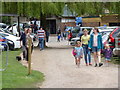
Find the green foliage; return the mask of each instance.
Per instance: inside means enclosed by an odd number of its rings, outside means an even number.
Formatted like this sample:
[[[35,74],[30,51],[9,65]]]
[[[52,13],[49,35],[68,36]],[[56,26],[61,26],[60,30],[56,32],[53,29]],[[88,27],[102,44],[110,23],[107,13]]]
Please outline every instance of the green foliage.
[[[1,18],[3,23],[9,24],[11,19],[10,17],[5,16]]]
[[[33,17],[40,17],[41,14],[46,16],[47,15],[62,15],[64,6],[65,6],[65,3],[63,2],[2,2],[2,7],[3,13],[11,13],[18,14],[22,16]],[[106,3],[102,2],[66,2],[66,3],[68,7],[72,12],[76,12],[79,15],[96,15],[103,14],[105,9],[107,9],[111,12],[109,13],[120,13],[120,2],[104,2]]]
[[[115,64],[119,64],[120,66],[120,57],[112,57],[112,62]]]

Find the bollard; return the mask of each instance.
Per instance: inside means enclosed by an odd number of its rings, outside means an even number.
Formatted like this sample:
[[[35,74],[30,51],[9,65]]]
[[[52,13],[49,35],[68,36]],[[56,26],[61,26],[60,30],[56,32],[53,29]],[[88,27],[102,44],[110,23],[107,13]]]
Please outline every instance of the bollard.
[[[28,38],[28,75],[32,74],[31,73],[31,49],[32,39],[30,38]]]

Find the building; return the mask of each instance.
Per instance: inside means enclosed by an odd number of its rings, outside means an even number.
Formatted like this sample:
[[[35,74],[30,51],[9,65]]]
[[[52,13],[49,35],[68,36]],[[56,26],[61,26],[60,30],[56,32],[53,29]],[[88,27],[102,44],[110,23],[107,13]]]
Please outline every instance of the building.
[[[89,26],[92,27],[105,26],[103,25],[110,26],[120,26],[120,15],[118,14],[103,14],[105,15],[94,16],[82,17],[82,26],[85,27]]]
[[[105,25],[110,26],[120,26],[120,15],[119,14],[115,14],[109,15],[111,14],[104,14],[106,15],[101,15],[101,26]]]
[[[66,4],[65,7],[63,9],[63,14],[60,16],[50,16],[46,18],[47,22],[47,26],[50,33],[51,34],[56,34],[59,29],[63,32],[65,27],[68,26],[72,27],[76,26],[75,19],[76,16],[75,13],[72,13],[67,6]]]

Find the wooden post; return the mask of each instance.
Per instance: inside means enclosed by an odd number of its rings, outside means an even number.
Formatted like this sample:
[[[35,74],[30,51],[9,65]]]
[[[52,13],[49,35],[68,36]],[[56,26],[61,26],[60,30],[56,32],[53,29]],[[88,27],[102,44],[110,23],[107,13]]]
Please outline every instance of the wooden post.
[[[28,75],[32,74],[31,73],[31,46],[32,42],[31,38],[28,38]]]

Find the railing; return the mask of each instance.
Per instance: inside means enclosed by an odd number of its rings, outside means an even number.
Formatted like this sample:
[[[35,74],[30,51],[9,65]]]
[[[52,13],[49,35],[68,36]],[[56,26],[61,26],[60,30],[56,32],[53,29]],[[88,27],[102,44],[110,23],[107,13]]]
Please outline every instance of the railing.
[[[6,70],[6,69],[8,65],[8,54],[9,48],[7,42],[0,42],[0,71],[2,71]],[[6,61],[5,59],[5,66],[3,68],[3,53],[5,49],[5,47],[2,45],[6,45],[5,57]]]

